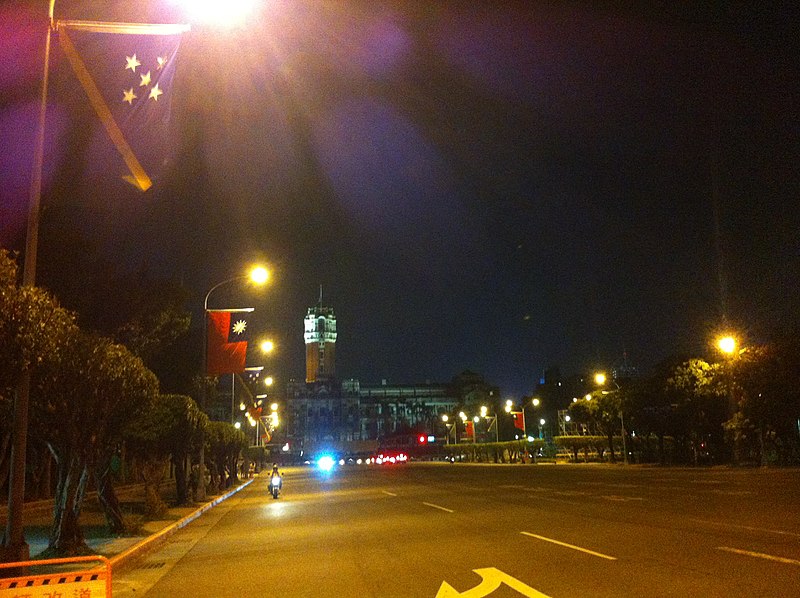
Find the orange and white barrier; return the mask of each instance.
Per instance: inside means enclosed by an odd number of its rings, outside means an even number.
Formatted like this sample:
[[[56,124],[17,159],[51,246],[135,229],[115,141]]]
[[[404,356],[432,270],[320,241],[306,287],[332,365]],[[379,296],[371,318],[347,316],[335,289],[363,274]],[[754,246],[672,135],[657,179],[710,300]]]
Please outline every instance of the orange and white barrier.
[[[93,562],[100,564],[90,568],[77,570],[71,567],[67,569],[49,573],[40,573],[16,577],[0,578],[0,598],[112,598],[112,582],[111,563],[106,557],[95,555],[89,556],[29,561],[10,563],[0,563],[0,572],[4,569],[31,569],[54,568],[55,565],[72,565]]]

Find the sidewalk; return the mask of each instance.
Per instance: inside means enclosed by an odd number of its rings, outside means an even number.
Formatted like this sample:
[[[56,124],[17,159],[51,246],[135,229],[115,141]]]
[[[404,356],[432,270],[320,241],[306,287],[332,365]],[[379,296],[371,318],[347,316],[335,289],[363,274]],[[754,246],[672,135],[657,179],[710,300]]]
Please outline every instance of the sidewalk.
[[[208,502],[180,507],[170,506],[166,512],[157,519],[143,521],[137,533],[129,536],[115,536],[108,533],[103,511],[96,497],[86,497],[80,519],[86,542],[95,554],[109,558],[114,569],[119,568],[157,546],[159,542],[215,506],[254,482],[256,477],[239,482],[238,486],[234,487],[222,494],[206,497]],[[33,559],[47,548],[52,524],[52,500],[26,504],[24,533]],[[120,499],[126,517],[136,518],[144,503],[143,487]],[[169,506],[174,503],[174,482],[162,484],[162,496]],[[5,526],[6,513],[4,508],[0,514],[0,525]]]

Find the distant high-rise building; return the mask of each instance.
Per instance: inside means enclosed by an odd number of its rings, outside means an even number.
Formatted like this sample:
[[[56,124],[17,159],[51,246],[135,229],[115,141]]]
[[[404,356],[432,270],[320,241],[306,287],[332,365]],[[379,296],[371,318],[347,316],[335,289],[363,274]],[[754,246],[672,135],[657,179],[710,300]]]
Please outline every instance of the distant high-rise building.
[[[637,367],[629,363],[627,349],[623,353],[623,362],[612,369],[612,376],[615,381],[619,383],[620,382],[625,381],[639,377],[639,373]]]
[[[304,337],[306,348],[306,383],[330,381],[335,378],[335,345],[337,337],[336,318],[333,309],[322,305],[322,294],[320,291],[320,303],[315,307],[309,308],[304,320]]]

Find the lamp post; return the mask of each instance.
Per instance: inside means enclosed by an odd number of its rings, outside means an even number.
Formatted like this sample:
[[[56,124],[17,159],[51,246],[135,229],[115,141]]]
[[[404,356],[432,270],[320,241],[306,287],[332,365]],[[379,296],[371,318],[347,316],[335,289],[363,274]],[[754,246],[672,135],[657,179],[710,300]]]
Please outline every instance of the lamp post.
[[[626,433],[622,405],[622,398],[620,395],[619,400],[619,415],[621,427],[621,431],[623,450],[623,461],[626,466],[629,462],[626,441]],[[601,387],[606,385],[607,377],[604,372],[599,372],[594,375],[594,380],[597,385]],[[612,382],[615,386],[618,393],[620,391],[620,387],[616,380],[612,380]]]
[[[222,281],[212,286],[206,294],[204,300],[203,325],[203,350],[202,367],[201,410],[205,410],[207,387],[206,378],[208,374],[208,304],[211,294],[217,289],[225,285],[235,282],[245,280],[249,278],[254,284],[261,285],[266,283],[269,278],[269,272],[264,268],[260,266],[255,266],[249,273],[232,277]],[[200,501],[205,500],[205,475],[204,448],[201,448],[199,459],[199,468],[201,476],[201,482],[198,486],[197,492],[195,500]],[[232,381],[232,395],[234,395],[234,387]]]
[[[458,444],[456,426],[456,421],[454,418],[453,422],[449,422],[449,416],[446,414],[442,414],[441,418],[446,428],[446,444],[450,445],[450,431],[453,431],[454,440],[454,444]]]
[[[497,414],[493,415],[493,416],[488,414],[488,408],[485,406],[481,406],[480,410],[480,414],[483,419],[490,421],[490,422],[487,428],[487,433],[490,431],[492,426],[494,425],[496,434],[496,442],[499,442],[499,432],[497,422]]]
[[[735,376],[733,364],[736,358],[743,354],[745,349],[740,347],[740,339],[735,335],[730,332],[719,335],[714,341],[715,348],[722,354],[723,360],[722,366],[723,379],[727,388],[727,414],[729,419],[733,417],[737,410],[737,401],[735,391],[736,386],[734,382],[734,376]],[[738,442],[734,440],[732,448],[732,460],[734,464],[738,464],[739,460],[740,446]],[[800,422],[797,427],[800,429]]]
[[[206,293],[204,300],[203,327],[203,376],[206,377],[208,370],[208,311],[209,313],[208,304],[211,294],[217,289],[225,285],[235,282],[250,279],[255,285],[262,285],[266,283],[269,278],[269,273],[263,266],[257,266],[252,268],[249,273],[229,278],[212,286],[210,290]],[[205,404],[205,385],[204,384],[202,400]]]
[[[24,561],[29,560],[29,547],[24,537],[24,499],[30,388],[30,372],[27,368],[21,374],[15,395],[13,415],[11,459],[9,474],[8,518],[1,552],[3,560]],[[36,277],[41,198],[43,171],[47,100],[49,88],[49,68],[52,33],[61,25],[65,27],[79,27],[89,30],[93,28],[119,24],[110,23],[73,21],[58,22],[55,18],[55,0],[49,0],[48,13],[48,25],[46,29],[39,111],[33,149],[33,159],[29,199],[22,286],[34,286]],[[156,25],[140,24],[139,33],[146,33],[148,28],[158,27],[176,32],[189,31],[189,25]]]

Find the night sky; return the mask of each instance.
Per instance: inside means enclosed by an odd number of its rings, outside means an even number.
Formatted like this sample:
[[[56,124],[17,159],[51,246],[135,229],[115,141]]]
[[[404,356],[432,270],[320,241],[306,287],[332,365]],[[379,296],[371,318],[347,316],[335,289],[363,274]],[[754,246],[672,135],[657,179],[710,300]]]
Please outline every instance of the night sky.
[[[445,382],[468,367],[511,396],[530,393],[545,368],[558,365],[565,375],[618,365],[624,355],[643,371],[673,353],[707,354],[710,336],[727,323],[754,343],[797,322],[800,311],[800,67],[795,14],[753,3],[654,3],[648,10],[582,2],[283,1],[266,2],[245,28],[223,32],[196,26],[182,45],[173,101],[176,157],[155,188],[142,195],[118,180],[103,182],[86,153],[94,146],[65,116],[53,87],[48,118],[43,206],[67,206],[70,217],[113,260],[131,269],[144,266],[191,288],[197,318],[207,289],[260,259],[272,265],[274,279],[268,289],[252,293],[228,285],[213,293],[210,307],[254,306],[264,330],[278,340],[279,353],[269,365],[279,378],[303,377],[302,317],[324,287],[324,304],[334,307],[338,319],[337,374],[371,383]],[[23,244],[47,2],[11,2],[0,7],[0,224],[0,243],[15,248]],[[103,13],[66,0],[56,7],[63,18],[161,20],[151,15]]]

